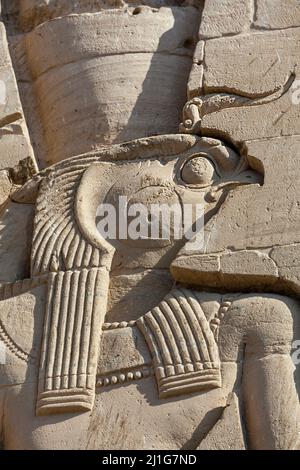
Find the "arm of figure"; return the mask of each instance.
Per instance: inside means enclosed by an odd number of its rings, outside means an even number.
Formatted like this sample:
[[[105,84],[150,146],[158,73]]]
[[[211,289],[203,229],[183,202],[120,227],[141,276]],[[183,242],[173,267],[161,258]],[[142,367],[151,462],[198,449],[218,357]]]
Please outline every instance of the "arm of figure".
[[[286,450],[299,449],[300,443],[300,412],[299,399],[295,382],[295,366],[292,360],[291,347],[297,328],[294,320],[292,311],[287,304],[280,299],[265,298],[256,312],[249,313],[251,319],[246,336],[246,342],[242,384],[249,449],[276,449]]]

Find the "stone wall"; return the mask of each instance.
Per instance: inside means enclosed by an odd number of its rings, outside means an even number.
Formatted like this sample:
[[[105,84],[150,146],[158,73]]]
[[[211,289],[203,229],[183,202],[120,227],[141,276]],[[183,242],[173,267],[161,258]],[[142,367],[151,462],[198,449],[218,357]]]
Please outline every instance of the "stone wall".
[[[243,153],[253,164],[264,172],[264,185],[260,188],[246,187],[233,194],[208,228],[206,256],[196,256],[195,263],[202,274],[202,282],[209,284],[210,274],[214,273],[212,284],[227,287],[241,284],[244,277],[244,287],[253,288],[253,284],[265,289],[300,293],[300,273],[298,262],[300,246],[299,229],[300,218],[299,205],[299,149],[300,119],[299,88],[300,5],[297,0],[284,1],[248,0],[243,1],[227,0],[211,0],[205,3],[199,34],[198,50],[202,51],[200,58],[196,56],[190,79],[193,83],[190,98],[199,95],[202,101],[199,107],[201,118],[200,131],[203,135],[222,138]],[[177,273],[178,279],[184,264],[183,259]]]
[[[36,154],[41,166],[112,143],[122,142],[135,138],[173,132],[177,132],[182,108],[186,99],[186,83],[191,68],[193,53],[201,16],[201,7],[196,5],[180,6],[180,2],[150,2],[142,5],[122,2],[111,3],[83,0],[74,3],[68,1],[38,2],[33,1],[21,2],[21,8],[8,16],[11,48],[27,118]]]
[[[17,0],[2,0],[0,31],[0,448],[11,449],[264,449],[300,449],[300,421],[299,389],[300,287],[300,4],[298,0]],[[201,207],[204,243],[196,248],[186,232],[176,239],[173,220],[169,237],[128,237],[132,213],[125,211],[126,233],[106,238],[98,228],[99,209],[103,202],[119,212],[123,196],[129,207],[178,204],[182,215],[186,206]],[[147,215],[142,224],[149,228],[153,214]]]
[[[2,20],[0,23],[0,113],[0,151],[1,155],[0,164],[0,168],[4,170],[0,174],[1,181],[0,198],[0,207],[4,204],[10,192],[12,181],[8,169],[18,167],[20,160],[25,160],[22,170],[15,168],[19,175],[14,177],[15,183],[22,182],[22,178],[26,178],[27,170],[29,176],[37,169],[36,165],[26,123],[24,118],[24,114],[20,99],[14,70],[11,59],[7,41],[6,29]],[[20,171],[24,173],[22,177]]]

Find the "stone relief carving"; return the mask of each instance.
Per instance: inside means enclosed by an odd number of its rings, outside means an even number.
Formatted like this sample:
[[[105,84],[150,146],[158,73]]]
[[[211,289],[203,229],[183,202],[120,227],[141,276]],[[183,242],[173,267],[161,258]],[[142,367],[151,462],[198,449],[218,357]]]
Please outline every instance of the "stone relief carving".
[[[284,59],[274,80],[267,75],[259,91],[242,76],[226,78],[216,86],[221,74],[212,54],[215,42],[239,41],[242,49],[278,32],[256,32],[263,18],[254,16],[249,2],[224,1],[233,18],[239,10],[238,22],[223,20],[221,30],[210,25],[213,5],[168,5],[152,2],[142,7],[121,2],[99,5],[83,0],[71,6],[69,2],[27,0],[7,11],[14,21],[7,28],[18,28],[20,37],[12,37],[16,74],[30,73],[35,99],[33,114],[38,112],[44,130],[46,157],[36,142],[36,150],[45,169],[37,173],[32,154],[12,169],[2,169],[4,195],[0,202],[1,227],[0,268],[0,339],[5,348],[5,362],[0,365],[0,441],[5,449],[298,449],[300,445],[300,407],[291,346],[299,331],[298,272],[290,258],[298,254],[299,236],[289,229],[296,218],[282,205],[280,210],[287,223],[280,244],[265,230],[253,229],[253,237],[242,234],[242,223],[255,225],[256,214],[248,208],[261,200],[260,213],[289,181],[284,173],[282,186],[273,184],[271,168],[275,150],[288,148],[283,164],[295,158],[294,147],[273,126],[270,140],[264,128],[256,140],[248,120],[242,121],[243,131],[229,119],[238,112],[263,114],[270,105],[279,109],[289,97],[298,72],[294,51],[297,38],[295,31],[281,33],[292,52],[287,60],[284,47],[278,52]],[[97,209],[100,203],[109,203],[119,210],[120,198],[126,196],[130,206],[136,204],[204,204],[204,246],[196,252],[191,248],[192,239],[103,239],[97,228]],[[143,92],[133,92],[120,112],[110,86],[99,87],[97,71],[124,47],[110,38],[94,37],[95,28],[103,26],[105,18],[134,33],[142,28],[147,18],[150,23],[139,49],[129,38],[126,53],[136,68],[135,55],[151,55],[152,67],[162,75],[166,65],[181,72],[174,82],[180,99],[164,110],[153,125],[149,117],[140,122],[140,111],[153,95],[153,76],[142,65]],[[189,68],[188,97],[179,134],[172,134],[182,95],[182,86]],[[25,250],[14,250],[21,240],[12,238],[22,217]],[[87,80],[93,93],[78,95],[77,75]],[[57,52],[57,44],[64,36],[70,45],[67,58]],[[90,126],[94,119],[110,115],[106,127]],[[189,37],[200,23],[199,8],[202,13],[199,43]],[[277,237],[275,217],[270,218],[270,232]],[[17,117],[26,137],[23,110]],[[146,137],[154,125],[159,136]],[[43,55],[46,40],[50,39],[48,53]],[[37,118],[28,120],[30,133]],[[45,97],[45,90],[53,85],[53,93]],[[296,191],[287,203],[297,202]],[[257,2],[257,16],[264,0]],[[139,139],[117,144],[129,137]],[[101,100],[107,100],[107,110]]]
[[[196,96],[186,103],[183,110],[183,121],[180,125],[180,131],[193,134],[201,134],[201,118],[206,115],[228,108],[234,107],[251,106],[257,106],[278,100],[291,89],[295,80],[295,75],[293,72],[284,85],[279,85],[277,90],[276,88],[273,93],[265,95],[262,97],[251,98],[244,96],[240,96],[235,94],[223,93],[206,94],[202,96]]]

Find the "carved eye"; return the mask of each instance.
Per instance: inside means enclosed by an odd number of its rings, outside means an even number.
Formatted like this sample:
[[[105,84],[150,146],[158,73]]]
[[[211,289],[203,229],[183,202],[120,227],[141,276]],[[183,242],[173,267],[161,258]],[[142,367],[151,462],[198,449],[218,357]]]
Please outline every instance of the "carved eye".
[[[181,177],[184,182],[188,184],[195,185],[207,185],[211,183],[214,178],[215,174],[215,169],[213,165],[209,159],[205,156],[198,155],[192,158],[186,162],[182,168],[181,173]]]

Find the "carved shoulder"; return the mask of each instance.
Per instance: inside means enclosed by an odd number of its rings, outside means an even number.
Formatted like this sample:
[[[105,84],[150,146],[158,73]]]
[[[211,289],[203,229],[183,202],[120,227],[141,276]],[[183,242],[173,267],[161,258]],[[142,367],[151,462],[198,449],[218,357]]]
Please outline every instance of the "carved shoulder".
[[[300,327],[299,320],[299,316],[300,306],[298,301],[281,295],[260,293],[254,294],[251,293],[247,294],[234,295],[231,299],[228,294],[228,308],[221,312],[220,342],[223,353],[233,348],[235,344],[245,344],[248,351],[260,351],[263,353],[285,353],[289,354],[290,352],[296,329]]]
[[[255,293],[250,293],[246,294],[233,295],[232,298],[228,297],[230,304],[229,312],[236,317],[234,322],[238,323],[241,322],[245,327],[254,325],[260,323],[280,323],[286,325],[298,321],[300,305],[298,300],[285,296],[276,294]]]

